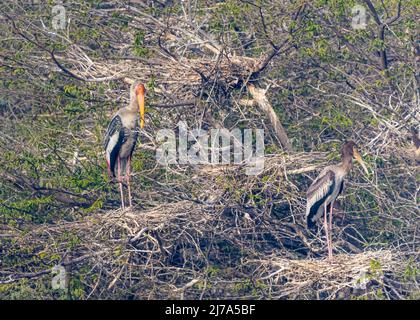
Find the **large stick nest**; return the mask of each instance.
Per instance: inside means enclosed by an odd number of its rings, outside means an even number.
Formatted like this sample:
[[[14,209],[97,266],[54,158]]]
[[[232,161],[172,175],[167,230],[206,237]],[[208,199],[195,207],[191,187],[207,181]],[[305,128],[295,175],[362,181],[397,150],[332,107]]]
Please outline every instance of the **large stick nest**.
[[[339,252],[331,263],[325,259],[325,244],[320,233],[312,234],[305,229],[302,214],[289,214],[294,209],[303,212],[301,201],[296,195],[296,187],[291,181],[293,175],[313,171],[317,166],[312,158],[305,154],[297,154],[286,158],[279,156],[268,159],[264,172],[267,178],[264,186],[258,185],[258,178],[240,174],[242,169],[222,168],[224,178],[221,183],[217,168],[202,167],[203,171],[195,172],[195,181],[200,184],[205,180],[211,192],[202,187],[203,201],[180,200],[152,206],[148,209],[137,208],[96,213],[75,221],[63,221],[56,225],[33,226],[29,225],[19,230],[8,227],[3,231],[13,242],[8,244],[17,249],[29,247],[35,248],[35,256],[42,261],[51,261],[64,266],[70,274],[84,272],[85,285],[92,289],[87,297],[111,297],[118,292],[120,298],[215,298],[219,297],[242,298],[348,298],[354,296],[377,298],[379,294],[391,298],[402,298],[413,289],[413,283],[407,284],[404,280],[403,275],[407,267],[405,254],[392,249],[366,250],[355,245],[346,233],[348,227],[338,223],[334,227],[336,235],[334,245]],[[220,186],[233,177],[254,191],[262,192],[271,201],[268,205],[258,204],[251,205],[242,193],[236,198],[234,191],[228,192]],[[12,283],[23,278],[50,277],[50,269],[33,268],[33,261],[28,263],[22,262],[20,274],[13,270],[2,270],[2,283]],[[278,198],[273,190],[282,188],[282,197]],[[323,160],[324,154],[319,154],[315,162]]]

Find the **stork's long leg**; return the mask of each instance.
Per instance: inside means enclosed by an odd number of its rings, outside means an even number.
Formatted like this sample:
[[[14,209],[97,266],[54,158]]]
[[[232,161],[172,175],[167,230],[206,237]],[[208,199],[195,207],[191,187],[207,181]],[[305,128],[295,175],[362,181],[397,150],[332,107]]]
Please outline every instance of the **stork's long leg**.
[[[329,247],[331,251],[331,257],[332,255],[332,215],[333,211],[334,201],[332,201],[330,206],[329,221],[329,237],[330,245]]]
[[[330,261],[332,258],[332,250],[330,250],[330,244],[328,227],[327,218],[327,206],[325,202],[324,207],[324,226],[326,238],[328,250],[328,257]]]
[[[333,200],[330,205],[330,209],[329,220],[329,230],[331,233],[332,227],[332,214],[334,202]]]
[[[107,165],[107,170],[109,178],[110,177],[112,177],[111,168],[110,169],[110,164],[107,157],[105,157]]]
[[[118,155],[117,164],[117,169],[118,181],[120,190],[121,202],[122,209],[124,210],[125,208],[124,202],[123,187],[121,176],[121,165],[120,158]]]
[[[131,160],[131,156],[129,156],[127,162],[126,173],[127,185],[128,189],[129,205],[131,208],[132,204],[132,200],[130,184],[130,174]]]

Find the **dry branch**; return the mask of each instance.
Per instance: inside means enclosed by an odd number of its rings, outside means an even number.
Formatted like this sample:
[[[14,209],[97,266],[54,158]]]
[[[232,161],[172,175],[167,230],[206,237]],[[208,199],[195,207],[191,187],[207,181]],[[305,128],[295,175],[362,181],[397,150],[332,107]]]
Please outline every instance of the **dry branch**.
[[[287,151],[291,151],[292,147],[286,132],[284,128],[279,120],[277,115],[266,96],[266,90],[258,88],[251,84],[248,84],[247,86],[250,93],[256,102],[257,105],[261,110],[265,116],[267,116],[275,132],[277,137],[281,144]]]

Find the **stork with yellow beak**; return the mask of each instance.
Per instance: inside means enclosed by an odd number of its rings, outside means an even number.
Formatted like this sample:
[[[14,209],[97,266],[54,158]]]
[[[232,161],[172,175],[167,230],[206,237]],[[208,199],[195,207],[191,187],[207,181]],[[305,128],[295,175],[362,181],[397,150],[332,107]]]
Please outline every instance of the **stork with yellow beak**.
[[[328,249],[328,255],[330,261],[332,258],[332,244],[331,240],[332,220],[332,214],[334,202],[343,190],[345,178],[353,166],[352,162],[353,156],[357,162],[359,162],[363,169],[368,175],[368,170],[357,150],[356,144],[352,141],[348,141],[341,147],[341,163],[326,167],[312,183],[307,192],[307,205],[306,214],[307,224],[309,228],[313,228],[316,222],[322,215],[324,212],[324,217],[323,221]],[[327,223],[327,211],[329,211],[329,223]]]
[[[130,184],[130,180],[131,158],[137,142],[139,132],[139,128],[143,129],[144,125],[145,103],[145,89],[144,85],[136,81],[131,85],[130,92],[130,101],[128,106],[120,109],[112,118],[107,130],[105,137],[104,144],[108,169],[108,174],[112,177],[116,177],[119,184],[121,199],[121,203],[122,209],[125,209],[123,187],[123,176],[127,183],[129,206],[132,207],[132,200]],[[140,126],[138,117],[140,113]]]

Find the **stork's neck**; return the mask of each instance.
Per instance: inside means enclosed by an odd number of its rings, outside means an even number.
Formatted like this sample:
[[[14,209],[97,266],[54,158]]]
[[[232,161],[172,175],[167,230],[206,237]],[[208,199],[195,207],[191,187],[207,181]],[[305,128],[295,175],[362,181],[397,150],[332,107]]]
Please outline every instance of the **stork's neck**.
[[[340,166],[342,167],[346,174],[351,170],[353,164],[352,161],[352,157],[350,156],[346,156],[342,157],[342,162],[341,160]]]
[[[139,107],[136,95],[133,93],[134,94],[130,94],[130,101],[128,107],[129,110],[133,112],[137,112],[137,111]]]

